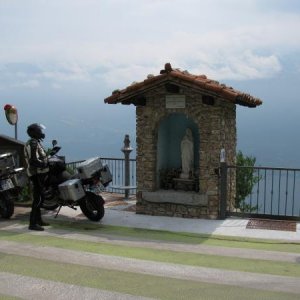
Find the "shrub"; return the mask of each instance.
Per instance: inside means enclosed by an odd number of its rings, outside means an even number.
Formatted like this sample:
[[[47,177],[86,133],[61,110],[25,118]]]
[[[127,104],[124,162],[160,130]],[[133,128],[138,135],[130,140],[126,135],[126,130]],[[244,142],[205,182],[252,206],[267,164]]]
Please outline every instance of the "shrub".
[[[235,208],[239,209],[243,212],[249,212],[257,210],[257,206],[252,206],[245,202],[246,197],[250,195],[255,184],[259,182],[260,177],[255,175],[255,171],[254,166],[257,158],[250,156],[244,156],[242,152],[238,151],[236,158],[237,159],[236,166],[237,164],[236,179],[236,189]]]

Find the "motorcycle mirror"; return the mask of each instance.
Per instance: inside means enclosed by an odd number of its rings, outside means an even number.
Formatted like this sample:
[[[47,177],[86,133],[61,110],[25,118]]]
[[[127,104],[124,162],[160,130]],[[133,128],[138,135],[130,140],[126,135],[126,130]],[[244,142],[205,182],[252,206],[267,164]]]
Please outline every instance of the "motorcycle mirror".
[[[55,144],[56,146],[58,142],[56,141],[58,140],[52,140],[52,144],[54,148]]]

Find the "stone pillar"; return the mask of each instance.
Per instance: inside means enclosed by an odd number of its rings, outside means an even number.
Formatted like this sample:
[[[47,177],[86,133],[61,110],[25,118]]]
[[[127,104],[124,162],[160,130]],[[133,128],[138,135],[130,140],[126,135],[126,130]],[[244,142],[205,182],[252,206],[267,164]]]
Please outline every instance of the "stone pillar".
[[[130,135],[126,134],[124,140],[124,147],[120,150],[124,153],[125,161],[124,177],[125,193],[125,199],[128,199],[129,197],[129,191],[128,187],[127,189],[125,188],[130,186],[130,163],[129,158],[130,154],[133,149],[130,146],[130,141],[129,136]]]

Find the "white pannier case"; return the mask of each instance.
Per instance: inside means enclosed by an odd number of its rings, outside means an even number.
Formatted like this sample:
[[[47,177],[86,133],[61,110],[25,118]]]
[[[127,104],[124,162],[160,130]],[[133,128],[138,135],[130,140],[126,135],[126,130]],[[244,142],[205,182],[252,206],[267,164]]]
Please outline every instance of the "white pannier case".
[[[72,180],[68,180],[58,186],[60,194],[60,198],[64,200],[69,200],[76,201],[84,197],[85,196],[85,192],[79,179],[70,179]]]
[[[13,155],[10,153],[6,153],[4,154],[0,154],[0,175],[3,172],[7,171],[9,169],[13,169],[15,165]]]
[[[112,175],[109,168],[107,164],[103,165],[103,167],[101,171],[101,181],[103,185],[104,186],[106,187],[112,180]]]
[[[92,178],[95,174],[97,172],[101,170],[103,166],[102,165],[100,157],[94,157],[96,158],[91,158],[87,160],[86,160],[78,165],[77,169],[80,179],[87,179]]]

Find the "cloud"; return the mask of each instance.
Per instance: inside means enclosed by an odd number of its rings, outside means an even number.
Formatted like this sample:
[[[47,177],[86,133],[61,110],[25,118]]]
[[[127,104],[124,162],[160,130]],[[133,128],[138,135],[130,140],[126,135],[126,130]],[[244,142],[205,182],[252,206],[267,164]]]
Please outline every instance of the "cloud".
[[[40,82],[38,80],[30,79],[32,80],[28,80],[15,83],[11,84],[11,87],[19,87],[32,88],[36,88],[40,86]]]
[[[57,90],[62,88],[62,86],[57,83],[54,83],[51,85],[53,89]]]
[[[150,72],[149,72],[149,68],[147,68],[147,66],[135,64],[130,64],[132,65],[118,65],[108,70],[101,76],[103,81],[104,81],[109,88],[118,89],[116,88],[123,89],[125,84],[126,85],[131,84],[134,80],[141,81],[145,79]],[[162,68],[153,70],[153,74],[158,74],[160,69],[162,69],[163,65],[161,65],[161,67]],[[151,71],[153,67],[153,65],[150,69]]]
[[[57,64],[46,66],[46,70],[43,71],[35,75],[37,76],[37,77],[45,79],[59,81],[57,82],[64,81],[88,81],[90,80],[90,76],[88,70],[76,63],[69,63],[71,64],[64,63],[63,65],[59,64],[57,66]]]
[[[189,61],[186,67],[191,73],[198,74],[206,74],[208,77],[220,80],[225,80],[229,79],[240,80],[259,79],[272,77],[279,73],[282,69],[282,66],[278,58],[274,55],[258,55],[247,49],[245,52],[233,52],[229,55],[221,52],[218,56],[216,54],[208,55],[203,60],[203,55],[199,54]]]
[[[64,82],[78,82],[82,81],[86,82],[92,80],[88,69],[84,67],[74,63],[55,63],[40,65],[42,64],[36,65],[32,63],[14,63],[12,64],[0,64],[0,81],[2,82],[1,89],[5,89],[13,87],[34,88],[39,87],[41,83],[50,85],[54,89],[61,89]]]
[[[142,80],[150,73],[157,74],[166,62],[171,62],[173,66],[188,70],[192,73],[205,74],[218,80],[235,79],[239,80],[265,78],[275,76],[285,68],[281,61],[283,56],[300,52],[300,35],[295,33],[295,28],[300,28],[300,15],[290,6],[282,10],[283,4],[278,0],[274,1],[236,0],[219,1],[175,0],[145,1],[141,0],[121,1],[115,0],[105,1],[84,1],[76,0],[70,8],[70,1],[59,1],[43,2],[43,7],[31,1],[32,10],[27,9],[30,19],[18,11],[17,17],[4,10],[5,16],[0,34],[3,40],[0,58],[0,63],[17,62],[26,62],[33,65],[38,64],[41,68],[32,73],[22,70],[13,74],[18,77],[29,76],[30,80],[47,81],[55,88],[66,82],[87,82],[99,77],[108,87],[129,84],[134,80]],[[10,30],[15,33],[14,39],[6,33]],[[23,27],[22,34],[16,29]],[[55,25],[53,21],[54,14],[56,18]],[[42,31],[37,24],[42,24]],[[93,72],[97,68],[102,71]],[[272,4],[272,9],[266,9]],[[64,13],[68,9],[69,14]],[[4,28],[8,28],[4,33]]]

